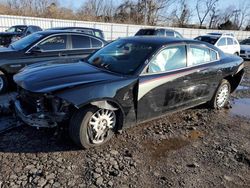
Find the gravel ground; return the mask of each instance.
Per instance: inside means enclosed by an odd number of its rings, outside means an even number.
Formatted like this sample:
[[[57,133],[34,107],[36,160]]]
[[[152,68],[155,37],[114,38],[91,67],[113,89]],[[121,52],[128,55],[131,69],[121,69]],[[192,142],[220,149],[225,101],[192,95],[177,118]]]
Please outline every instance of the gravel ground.
[[[250,187],[250,62],[247,62],[247,73],[239,89],[232,96],[232,109],[220,111],[206,109],[206,105],[169,115],[157,120],[142,124],[138,126],[124,131],[103,147],[86,150],[79,150],[72,142],[65,131],[58,129],[43,129],[39,130],[26,126],[21,126],[0,134],[0,187],[90,187],[117,187],[122,188],[145,187],[242,187]],[[12,116],[7,116],[8,112],[0,109],[0,125],[10,124],[14,126],[19,125]],[[1,103],[7,105],[6,98],[0,97]]]

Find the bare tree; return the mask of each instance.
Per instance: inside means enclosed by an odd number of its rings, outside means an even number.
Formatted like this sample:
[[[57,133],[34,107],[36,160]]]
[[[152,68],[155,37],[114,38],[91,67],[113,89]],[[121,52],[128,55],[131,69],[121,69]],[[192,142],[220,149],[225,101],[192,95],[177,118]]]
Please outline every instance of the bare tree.
[[[243,25],[245,25],[248,20],[248,19],[250,15],[249,9],[250,7],[250,3],[247,1],[242,2],[244,3],[239,4],[239,6],[235,11],[234,10],[235,14],[234,24],[237,25],[238,29],[242,29]]]
[[[172,22],[173,26],[182,27],[184,27],[188,25],[189,21],[191,18],[192,17],[191,10],[188,5],[186,0],[179,0],[178,3],[180,5],[179,7],[177,6],[173,11],[171,15],[172,19]]]
[[[220,0],[197,0],[196,5],[196,11],[198,16],[199,22],[199,27],[201,28],[203,25],[206,19],[209,14],[214,8],[216,5],[216,3]]]
[[[208,22],[208,28],[211,29],[216,29],[218,25],[219,21],[220,23],[220,18],[221,18],[219,13],[220,11],[215,5],[212,10],[210,12],[208,18],[209,19]]]
[[[170,6],[174,3],[174,0],[142,0],[142,4],[141,6],[145,7],[146,10],[147,8],[146,15],[146,23],[150,25],[156,25],[160,20],[161,22],[161,18],[165,16],[165,14]]]

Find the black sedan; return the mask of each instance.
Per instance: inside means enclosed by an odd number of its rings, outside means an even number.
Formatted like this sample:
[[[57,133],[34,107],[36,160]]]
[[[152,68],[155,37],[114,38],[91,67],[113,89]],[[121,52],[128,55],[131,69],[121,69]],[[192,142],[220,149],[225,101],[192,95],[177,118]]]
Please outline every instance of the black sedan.
[[[137,36],[153,36],[170,37],[183,38],[183,36],[178,32],[172,29],[156,28],[149,28],[147,29],[141,29],[134,35]]]
[[[23,121],[32,126],[39,127],[54,127],[59,125],[63,122],[68,122],[70,134],[75,143],[85,148],[101,145],[110,139],[116,131],[163,115],[170,112],[182,110],[205,103],[209,103],[211,107],[220,109],[227,105],[230,93],[234,91],[241,81],[244,71],[244,66],[242,58],[225,54],[215,47],[209,44],[192,40],[183,40],[171,38],[145,37],[132,37],[118,40],[108,45],[95,53],[85,62],[78,61],[72,64],[66,63],[29,67],[13,77],[19,88],[19,94],[15,104],[16,113]]]
[[[81,32],[91,35],[104,39],[105,39],[103,31],[99,29],[94,28],[78,27],[54,27],[56,28],[51,28],[47,30],[65,30],[72,31]]]
[[[13,26],[6,30],[6,32],[1,32],[0,35],[0,46],[6,46],[8,47],[11,43],[16,41],[22,38],[31,34],[42,30],[39,26],[27,25],[15,25],[17,26]]]
[[[20,40],[13,43],[7,48],[0,48],[0,93],[3,93],[7,88],[8,82],[11,82],[12,76],[24,67],[31,64],[40,62],[56,60],[60,61],[76,59],[85,58],[98,49],[102,48],[106,43],[103,39],[90,35],[82,33],[77,32],[65,31],[42,31],[30,35]]]

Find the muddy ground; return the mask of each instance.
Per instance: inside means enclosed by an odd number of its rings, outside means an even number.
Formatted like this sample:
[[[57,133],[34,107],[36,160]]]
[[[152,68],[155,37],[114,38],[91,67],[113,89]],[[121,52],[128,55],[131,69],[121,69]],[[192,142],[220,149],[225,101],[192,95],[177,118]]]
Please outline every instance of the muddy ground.
[[[129,129],[118,135],[106,145],[99,148],[87,150],[79,150],[72,142],[64,131],[43,129],[39,130],[26,126],[22,126],[0,134],[0,187],[94,187],[115,187],[119,188],[148,187],[230,187],[250,187],[250,62],[246,62],[247,68],[247,73],[241,85],[233,95],[232,104],[232,109],[220,111],[206,109],[206,105],[169,115],[157,120]],[[7,124],[16,125],[16,121],[12,117],[4,116],[5,112],[1,112],[0,123],[3,126]],[[0,100],[2,104],[6,97],[1,96]]]

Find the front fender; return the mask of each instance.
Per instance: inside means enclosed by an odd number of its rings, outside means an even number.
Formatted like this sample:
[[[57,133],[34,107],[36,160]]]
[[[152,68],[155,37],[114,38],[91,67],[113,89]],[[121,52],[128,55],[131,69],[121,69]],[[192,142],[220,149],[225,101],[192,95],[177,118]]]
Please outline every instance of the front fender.
[[[123,113],[125,126],[128,124],[135,123],[136,121],[136,114],[138,87],[138,79],[132,78],[133,79],[128,79],[120,81],[117,81],[109,83],[97,83],[86,86],[86,85],[76,87],[67,89],[56,93],[55,95],[60,98],[65,100],[73,105],[78,109],[83,107],[96,101],[109,101],[116,104],[120,109]]]

